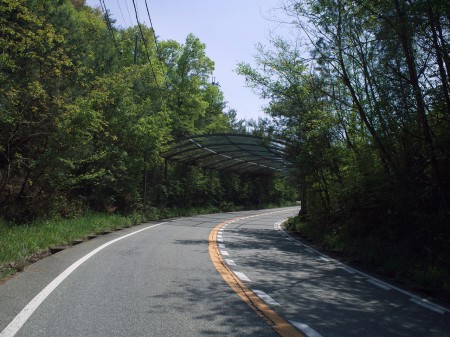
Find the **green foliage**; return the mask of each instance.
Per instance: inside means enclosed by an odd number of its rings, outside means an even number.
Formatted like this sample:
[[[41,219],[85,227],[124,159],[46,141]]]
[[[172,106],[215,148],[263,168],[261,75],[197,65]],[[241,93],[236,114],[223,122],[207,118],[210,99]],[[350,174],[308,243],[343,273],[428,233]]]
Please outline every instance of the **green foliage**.
[[[74,240],[81,239],[94,234],[100,233],[103,231],[116,229],[129,226],[134,223],[132,217],[127,217],[116,215],[107,215],[103,214],[89,213],[84,216],[70,219],[66,219],[40,220],[26,226],[0,225],[0,266],[4,266],[8,262],[18,262],[23,261],[32,254],[45,250],[53,246],[58,245],[70,244]]]
[[[169,168],[165,174],[163,161],[160,155],[172,140],[194,134],[232,131],[234,127],[242,129],[243,121],[237,121],[234,112],[224,112],[225,104],[223,94],[211,80],[214,64],[206,54],[206,46],[195,36],[189,34],[183,44],[173,41],[160,41],[157,49],[152,29],[144,26],[109,30],[100,9],[91,9],[82,1],[0,0],[0,217],[20,224],[38,218],[57,215],[68,217],[82,214],[88,209],[111,212],[145,211],[160,206],[185,207],[232,207],[251,203],[257,181],[249,182],[236,178],[231,191],[227,191],[228,181],[216,172],[205,172],[199,169]],[[273,197],[280,202],[288,195],[280,192]]]
[[[171,89],[168,98],[168,107],[173,113],[171,127],[174,138],[179,138],[198,133],[216,131],[229,131],[228,120],[223,111],[225,104],[223,100],[223,95],[218,88],[209,82],[210,77],[214,68],[214,63],[206,55],[205,50],[206,46],[197,38],[191,34],[186,39],[185,44],[181,45],[174,41],[170,41],[160,44],[161,50],[161,58],[168,69],[168,73],[167,86]]]
[[[159,165],[161,160],[159,154],[170,137],[169,121],[169,113],[165,107],[152,100],[151,96],[143,98],[139,92],[150,91],[155,88],[155,83],[148,78],[148,66],[124,68],[121,73],[112,74],[96,80],[89,95],[84,98],[83,106],[89,113],[100,116],[96,124],[96,128],[92,130],[91,138],[85,148],[85,156],[75,163],[75,175],[73,179],[74,186],[89,202],[94,209],[117,208],[124,210],[135,207],[140,197],[140,185],[142,181],[142,173],[144,169],[152,169]],[[147,82],[142,82],[142,77],[147,77]],[[78,131],[78,126],[73,129]]]
[[[258,46],[257,67],[240,64],[237,71],[246,77],[246,83],[264,98],[271,98],[266,110],[273,120],[258,125],[260,134],[274,134],[287,140],[290,157],[295,159],[294,176],[301,192],[302,209],[300,230],[328,247],[357,256],[373,267],[385,269],[391,276],[414,277],[416,281],[449,293],[448,276],[450,272],[444,261],[450,258],[450,230],[448,219],[450,212],[450,154],[449,150],[450,118],[450,93],[448,83],[450,66],[448,36],[450,29],[447,6],[435,2],[375,1],[309,1],[287,0],[283,7],[286,15],[292,17],[294,30],[299,30],[298,39],[290,40],[280,38],[272,39],[270,47]],[[432,269],[428,280],[421,269]]]
[[[65,81],[77,73],[67,52],[67,44],[64,36],[58,33],[55,27],[23,5],[21,1],[2,1],[0,8],[1,24],[0,39],[4,57],[0,71],[2,80],[0,92],[0,127],[2,131],[0,138],[1,149],[0,170],[0,203],[4,206],[6,216],[26,217],[32,213],[37,212],[42,205],[39,200],[43,200],[50,195],[50,190],[54,188],[53,181],[56,175],[63,174],[67,168],[65,159],[68,154],[58,141],[60,131],[55,124],[58,117],[72,109],[71,103],[65,104],[70,97],[61,85]],[[54,158],[54,153],[60,151],[59,158]]]

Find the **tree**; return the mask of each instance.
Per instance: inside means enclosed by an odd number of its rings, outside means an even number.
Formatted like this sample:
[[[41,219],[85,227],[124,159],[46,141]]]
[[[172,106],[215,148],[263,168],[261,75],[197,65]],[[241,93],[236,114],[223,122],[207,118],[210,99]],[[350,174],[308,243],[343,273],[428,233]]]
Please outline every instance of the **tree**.
[[[221,116],[225,105],[223,99],[223,95],[217,87],[210,82],[210,78],[214,69],[214,63],[206,56],[205,47],[198,38],[190,34],[186,39],[185,44],[181,45],[174,41],[168,41],[160,44],[161,54],[161,59],[165,63],[168,70],[167,77],[167,84],[169,88],[168,105],[169,109],[173,111],[172,122],[172,129],[174,138],[184,137],[194,133],[197,127],[201,129],[218,130],[223,130],[229,122]]]
[[[450,236],[448,223],[450,186],[449,171],[450,164],[449,139],[450,132],[448,78],[448,39],[450,28],[448,3],[436,1],[359,1],[335,0],[313,1],[285,0],[282,9],[299,34],[298,40],[272,40],[272,50],[258,49],[258,70],[243,64],[238,69],[246,78],[248,85],[270,100],[266,110],[272,117],[277,130],[290,142],[291,158],[296,158],[296,180],[302,187],[302,194],[307,196],[310,217],[303,229],[327,245],[366,258],[366,263],[385,268],[392,274],[399,273],[377,256],[381,250],[390,262],[395,261],[397,266],[407,263],[417,270],[428,268],[441,271],[435,275],[449,275],[445,262],[450,256],[447,243]],[[441,282],[444,277],[436,276],[433,282],[448,292],[448,282]],[[402,270],[406,278],[414,276],[415,270]]]
[[[267,131],[285,139],[288,145],[288,153],[295,163],[297,180],[301,190],[302,214],[307,214],[307,194],[320,200],[321,207],[331,210],[331,203],[328,179],[336,180],[339,175],[339,170],[333,163],[336,159],[332,149],[338,129],[333,127],[336,119],[326,99],[320,88],[322,84],[315,75],[308,73],[306,65],[302,58],[298,49],[291,47],[287,41],[281,39],[277,39],[273,42],[274,50],[268,50],[260,45],[258,49],[259,53],[257,61],[260,71],[253,69],[247,64],[239,64],[238,72],[246,77],[246,84],[259,92],[262,97],[270,97],[271,101],[265,110],[274,118],[274,125],[264,123],[270,127],[259,126]]]
[[[0,74],[1,85],[0,94],[0,167],[0,203],[7,217],[25,218],[40,209],[40,203],[47,198],[59,180],[59,176],[64,175],[70,165],[65,160],[70,153],[70,149],[64,149],[61,142],[63,130],[59,129],[59,120],[66,114],[76,113],[76,108],[70,103],[70,96],[63,83],[73,76],[78,77],[78,72],[67,52],[68,45],[64,36],[58,33],[54,26],[28,8],[35,4],[22,1],[6,0],[0,2],[0,42],[2,51]],[[54,158],[56,153],[60,158]]]
[[[217,205],[230,202],[224,190],[227,180],[218,174],[195,169],[179,171],[184,176],[177,180],[177,168],[164,170],[161,154],[172,139],[195,134],[230,131],[237,127],[243,133],[243,121],[237,121],[234,111],[224,112],[226,104],[219,86],[211,81],[215,63],[206,55],[204,44],[195,36],[189,35],[183,44],[173,41],[162,41],[156,44],[153,30],[143,25],[124,29],[116,28],[110,15],[104,15],[101,10],[88,7],[83,0],[42,1],[38,0],[0,0],[0,196],[1,217],[18,222],[25,222],[38,217],[57,215],[69,216],[90,209],[102,211],[129,211],[140,210],[155,205],[180,202],[188,206],[197,206],[212,201]],[[256,186],[239,181],[238,186],[246,186],[245,196],[237,202],[248,202],[247,191]]]

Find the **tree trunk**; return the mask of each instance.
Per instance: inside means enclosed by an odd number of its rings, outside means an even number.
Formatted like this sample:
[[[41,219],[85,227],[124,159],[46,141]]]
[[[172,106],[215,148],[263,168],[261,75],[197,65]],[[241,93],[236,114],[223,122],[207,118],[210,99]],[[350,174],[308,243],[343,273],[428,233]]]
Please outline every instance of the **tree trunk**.
[[[441,46],[443,53],[443,58],[446,68],[447,74],[447,78],[450,78],[450,60],[449,49],[447,45],[447,42],[443,35],[442,28],[439,16],[438,15],[436,22],[436,28],[438,33]],[[450,23],[450,16],[449,18],[449,25]]]
[[[339,12],[337,32],[337,37],[338,59],[339,65],[341,69],[342,75],[342,79],[344,83],[349,90],[354,104],[356,108],[357,112],[361,119],[363,123],[369,132],[380,155],[381,160],[386,169],[392,171],[398,176],[398,172],[392,161],[391,157],[389,153],[383,144],[379,136],[373,126],[370,122],[358,97],[355,89],[352,84],[348,74],[346,65],[344,61],[343,55],[342,36],[342,9],[339,5]]]
[[[446,104],[446,110],[448,115],[450,116],[450,102],[449,89],[447,75],[444,68],[443,57],[443,50],[445,55],[445,50],[439,46],[437,28],[436,28],[439,18],[434,15],[430,2],[429,0],[428,3],[429,17],[430,23],[430,27],[432,32],[433,40],[433,46],[436,52],[436,61],[437,61],[442,84],[442,94]]]
[[[415,57],[413,53],[412,42],[412,38],[407,16],[400,6],[399,0],[395,0],[395,8],[400,24],[397,32],[402,48],[404,54],[409,75],[409,82],[412,87],[417,107],[416,109],[418,116],[418,123],[422,130],[425,145],[435,178],[439,186],[441,181],[438,164],[435,156],[432,135],[428,122],[425,109],[425,104],[419,82],[416,66]]]
[[[304,216],[308,214],[307,207],[307,190],[306,179],[304,178],[300,180],[302,181],[302,182],[300,186],[300,198],[301,208],[299,212],[299,216]]]

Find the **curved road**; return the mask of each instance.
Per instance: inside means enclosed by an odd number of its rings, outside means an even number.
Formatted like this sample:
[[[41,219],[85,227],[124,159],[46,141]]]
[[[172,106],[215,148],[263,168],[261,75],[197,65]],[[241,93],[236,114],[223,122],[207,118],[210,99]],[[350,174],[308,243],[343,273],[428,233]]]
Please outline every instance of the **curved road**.
[[[280,209],[217,214],[175,219],[162,223],[149,223],[109,234],[73,247],[36,263],[0,286],[0,336],[269,336],[338,336],[450,336],[450,310],[350,268],[294,240],[280,229],[280,221],[297,213],[297,208]]]

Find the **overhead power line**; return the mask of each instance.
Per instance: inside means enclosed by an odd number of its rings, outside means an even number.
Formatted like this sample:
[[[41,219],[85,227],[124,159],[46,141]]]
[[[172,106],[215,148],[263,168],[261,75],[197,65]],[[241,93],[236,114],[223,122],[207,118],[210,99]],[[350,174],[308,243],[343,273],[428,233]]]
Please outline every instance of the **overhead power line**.
[[[115,38],[114,31],[111,22],[108,12],[108,10],[104,1],[105,0],[99,0],[102,11],[104,15],[105,22],[110,35],[116,51],[119,57],[120,55],[120,54],[117,42]]]
[[[142,41],[143,41],[144,47],[149,64],[158,89],[162,95],[163,92],[158,82],[156,75],[155,70],[151,62],[150,54],[148,50],[147,44],[141,25],[138,17],[138,13],[136,5],[135,0],[132,0],[134,8],[136,19],[140,33]]]
[[[145,2],[147,13],[149,20],[150,26],[153,34],[154,40],[155,45],[156,49],[157,56],[159,61],[162,62],[162,55],[160,52],[159,45],[157,40],[156,31],[153,25],[151,17],[147,0],[145,0]],[[164,84],[169,91],[169,87],[167,79],[167,75],[166,73],[166,79],[164,80]]]
[[[157,53],[159,60],[161,55],[160,53],[157,41],[157,39],[154,27],[152,22],[148,5],[147,0],[145,0],[145,3],[148,16],[151,29],[152,29],[154,39]]]
[[[120,1],[118,0],[116,0],[117,2],[118,7],[122,18],[125,25],[126,27],[127,25],[127,23],[124,16],[120,5]],[[130,24],[131,26],[131,21]]]
[[[125,3],[128,14],[128,16],[130,20],[130,25],[132,25],[132,21],[133,23],[132,19],[129,9],[128,4],[128,0],[125,0]]]

